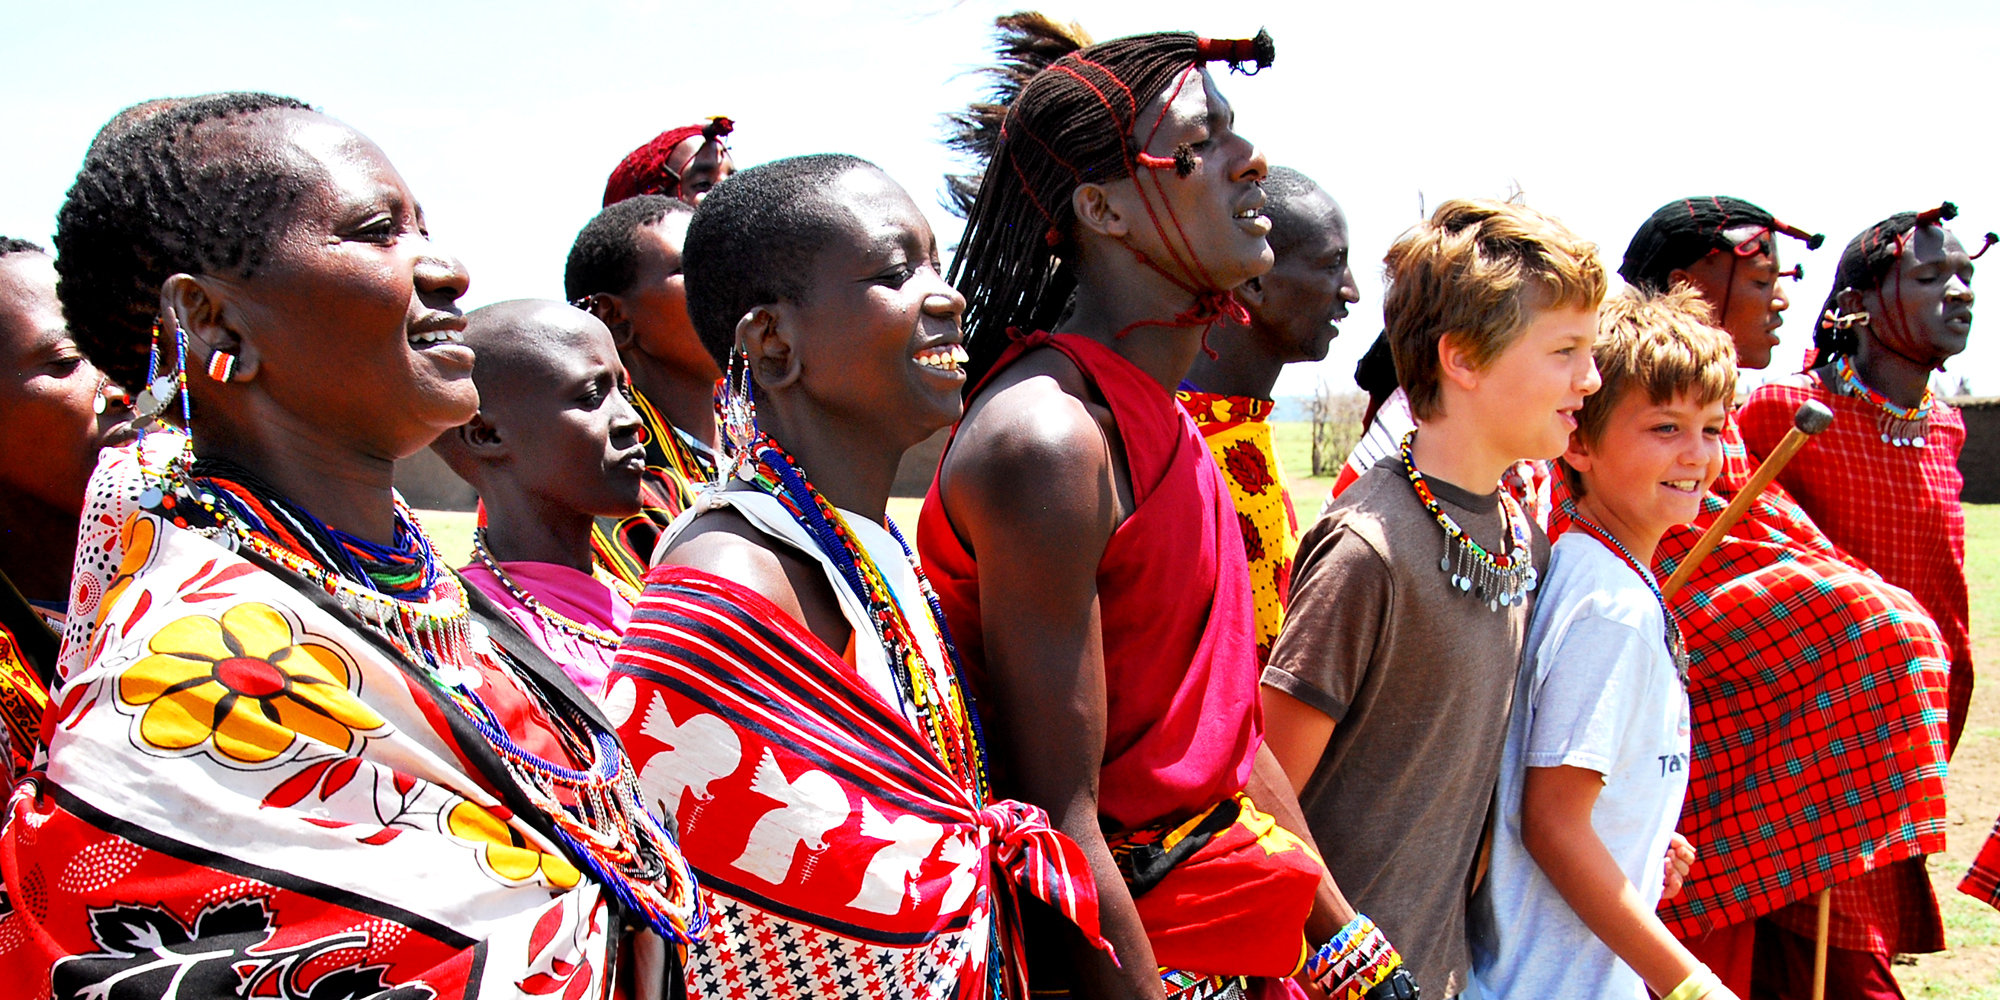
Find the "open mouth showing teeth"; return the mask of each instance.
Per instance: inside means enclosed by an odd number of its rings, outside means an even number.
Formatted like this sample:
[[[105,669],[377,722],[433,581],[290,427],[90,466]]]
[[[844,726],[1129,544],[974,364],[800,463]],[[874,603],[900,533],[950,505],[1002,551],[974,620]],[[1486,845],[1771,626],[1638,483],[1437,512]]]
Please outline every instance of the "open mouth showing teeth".
[[[438,331],[410,334],[407,339],[414,346],[420,347],[441,343],[463,343],[463,337],[462,332],[455,330],[438,330]]]
[[[1674,480],[1672,481],[1665,481],[1661,484],[1673,490],[1685,493],[1694,493],[1698,488],[1699,484],[1697,480]]]
[[[1257,218],[1260,214],[1260,209],[1245,209],[1234,213],[1234,217],[1238,219],[1250,220]]]
[[[943,371],[955,372],[960,371],[960,366],[968,360],[969,356],[961,345],[953,344],[926,349],[914,356],[916,364]]]

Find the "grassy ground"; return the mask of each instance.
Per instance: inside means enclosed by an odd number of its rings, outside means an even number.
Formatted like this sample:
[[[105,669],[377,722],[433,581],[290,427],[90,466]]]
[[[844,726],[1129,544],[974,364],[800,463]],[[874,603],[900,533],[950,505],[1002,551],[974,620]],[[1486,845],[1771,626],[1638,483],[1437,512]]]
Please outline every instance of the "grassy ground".
[[[2000,814],[2000,504],[1967,507],[1967,550],[1975,663],[1981,665],[1980,683],[1973,700],[1967,729],[1952,763],[1949,785],[1948,850],[1929,861],[1943,915],[1950,951],[1921,957],[1897,970],[1904,989],[1912,999],[2000,1000],[2000,912],[1956,891],[1956,886]],[[1310,426],[1302,423],[1274,424],[1275,443],[1302,522],[1314,520],[1332,485],[1332,477],[1310,478]],[[442,554],[455,566],[467,560],[475,516],[469,513],[423,512],[420,517]],[[889,512],[908,537],[913,537],[921,500],[891,499]]]

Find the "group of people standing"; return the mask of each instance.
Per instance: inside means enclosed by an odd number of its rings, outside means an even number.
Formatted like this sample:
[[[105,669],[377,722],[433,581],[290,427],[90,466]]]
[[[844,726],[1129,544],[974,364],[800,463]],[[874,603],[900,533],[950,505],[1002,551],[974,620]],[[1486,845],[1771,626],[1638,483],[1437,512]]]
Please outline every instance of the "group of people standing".
[[[1804,997],[1820,892],[1831,890],[1832,997],[1899,997],[1890,957],[1944,946],[1923,856],[1943,849],[1943,775],[1972,691],[1956,415],[1927,385],[1969,334],[1973,262],[1940,209],[1892,215],[1847,245],[1806,371],[1737,398],[1737,369],[1765,367],[1785,308],[1779,239],[1811,237],[1742,199],[1670,201],[1633,236],[1615,290],[1593,244],[1518,202],[1450,200],[1388,250],[1383,336],[1358,375],[1373,396],[1366,436],[1318,520],[1301,522],[1270,442],[1271,390],[1284,363],[1320,359],[1358,293],[1339,204],[1238,133],[1214,67],[1268,68],[1274,42],[1159,32],[1096,43],[1078,27],[1026,12],[999,19],[993,93],[954,118],[952,143],[981,166],[950,185],[967,225],[950,263],[910,194],[867,160],[825,153],[735,169],[726,118],[668,131],[621,162],[567,259],[564,300],[512,300],[461,313],[467,271],[430,238],[418,198],[371,140],[295,99],[245,92],[142,102],[103,126],[58,216],[54,257],[18,239],[0,244],[0,478],[12,532],[0,557],[0,711],[14,786],[0,842],[0,954],[20,995],[68,998],[781,997]],[[480,493],[472,557],[455,570],[392,488],[393,463],[429,446]],[[1811,400],[1836,416],[1704,560],[1696,544]],[[903,453],[950,427],[913,541],[886,514]],[[2000,902],[2000,845],[1963,888]]]

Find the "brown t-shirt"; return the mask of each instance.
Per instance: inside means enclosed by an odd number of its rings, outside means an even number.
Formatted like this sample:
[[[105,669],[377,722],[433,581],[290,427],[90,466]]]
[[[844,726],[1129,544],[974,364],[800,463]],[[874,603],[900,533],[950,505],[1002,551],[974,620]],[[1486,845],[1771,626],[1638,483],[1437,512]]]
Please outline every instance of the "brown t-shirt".
[[[1406,959],[1426,996],[1452,996],[1465,989],[1469,965],[1464,916],[1474,865],[1497,776],[1532,603],[1490,611],[1488,603],[1456,589],[1438,564],[1446,554],[1446,537],[1391,456],[1355,481],[1301,539],[1293,574],[1290,611],[1262,681],[1329,715],[1337,726],[1299,801],[1328,866],[1347,899],[1377,923]],[[1510,544],[1497,494],[1477,495],[1434,479],[1428,483],[1442,506],[1475,541],[1495,552]],[[1548,563],[1548,540],[1538,528],[1532,530],[1533,565],[1541,571]]]

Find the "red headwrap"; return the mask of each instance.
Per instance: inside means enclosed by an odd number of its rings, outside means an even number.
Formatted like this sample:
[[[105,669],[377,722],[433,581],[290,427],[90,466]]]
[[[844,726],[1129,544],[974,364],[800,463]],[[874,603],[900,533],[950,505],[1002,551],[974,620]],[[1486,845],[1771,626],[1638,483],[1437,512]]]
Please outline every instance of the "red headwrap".
[[[713,141],[733,132],[733,122],[727,117],[717,117],[704,124],[689,125],[667,130],[626,156],[608,178],[603,200],[604,207],[640,195],[653,193],[678,198],[681,176],[667,164],[672,152],[688,139],[701,136]]]

